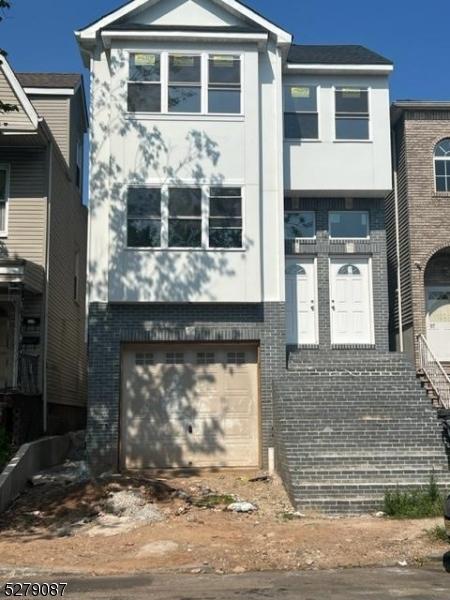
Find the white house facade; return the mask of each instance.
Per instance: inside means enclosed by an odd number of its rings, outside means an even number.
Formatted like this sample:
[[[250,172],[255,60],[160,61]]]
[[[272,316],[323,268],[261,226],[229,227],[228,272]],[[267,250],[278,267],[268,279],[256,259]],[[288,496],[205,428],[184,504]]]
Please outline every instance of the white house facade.
[[[389,79],[392,62],[361,46],[297,46],[291,35],[237,0],[134,0],[76,33],[85,63],[91,73],[91,141],[89,261],[89,453],[96,469],[267,467],[274,458],[293,499],[328,506],[327,501],[291,477],[302,456],[297,439],[308,420],[295,414],[318,387],[307,380],[313,370],[325,387],[318,395],[340,410],[328,380],[338,357],[351,370],[352,360],[362,362],[370,380],[373,362],[403,364],[401,356],[388,356],[388,303],[383,199],[391,190]],[[408,386],[414,399],[421,394],[410,371]],[[354,380],[341,403],[354,402]],[[372,389],[372,382],[360,379],[360,386]],[[306,436],[317,433],[310,421]],[[435,416],[427,413],[428,425]]]

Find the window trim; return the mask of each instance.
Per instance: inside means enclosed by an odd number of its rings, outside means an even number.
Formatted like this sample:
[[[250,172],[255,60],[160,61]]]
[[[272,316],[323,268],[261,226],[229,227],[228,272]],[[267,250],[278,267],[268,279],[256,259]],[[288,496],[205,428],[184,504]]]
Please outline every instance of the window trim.
[[[435,143],[433,151],[433,162],[434,184],[434,191],[437,196],[450,196],[450,176],[443,176],[446,181],[448,178],[448,190],[438,190],[437,187],[438,177],[436,168],[437,162],[442,162],[449,165],[449,172],[450,170],[450,155],[443,157],[437,157],[436,154],[437,149],[440,144],[448,139],[450,142],[450,137],[444,137]]]
[[[144,118],[148,115],[159,118],[163,117],[171,119],[174,118],[192,117],[197,118],[199,117],[216,118],[220,119],[226,117],[241,120],[245,114],[245,97],[244,93],[245,85],[244,53],[241,51],[231,51],[229,50],[221,52],[203,51],[173,51],[157,49],[153,50],[131,49],[126,50],[127,86],[127,98],[124,111],[127,116],[140,118]],[[145,111],[128,111],[128,92],[130,55],[137,53],[159,54],[160,58],[161,110],[157,112]],[[200,56],[201,60],[200,64],[201,84],[201,112],[170,112],[168,104],[169,88],[169,55]],[[241,65],[240,72],[240,113],[209,113],[208,108],[209,76],[209,57],[216,54],[238,57]]]
[[[4,201],[5,207],[5,225],[4,230],[0,230],[0,238],[7,238],[9,229],[9,216],[10,194],[10,186],[11,182],[10,179],[11,175],[11,171],[10,164],[6,163],[0,163],[0,170],[5,171],[6,175],[5,180],[5,197]]]
[[[372,105],[372,88],[370,85],[366,86],[348,85],[332,85],[332,96],[334,120],[334,134],[333,143],[372,143],[373,141]],[[338,113],[336,109],[336,92],[344,89],[350,89],[357,91],[367,92],[368,102],[368,113],[367,117],[368,123],[368,137],[363,139],[353,138],[337,138],[337,115]],[[359,120],[362,120],[361,116]]]
[[[305,83],[302,85],[294,86],[296,85],[287,83],[283,85],[283,136],[285,141],[290,142],[322,142],[322,131],[320,113],[320,103],[322,86],[319,84],[309,84]],[[317,138],[306,138],[288,137],[284,136],[285,126],[284,118],[286,114],[316,114],[318,123],[318,134]],[[286,97],[286,90],[293,87],[305,87],[316,88],[316,111],[288,111],[285,109]]]
[[[367,240],[371,239],[370,232],[371,234],[370,225],[370,210],[332,210],[328,212],[328,238],[331,240],[343,241],[352,240]],[[367,214],[367,237],[335,237],[331,235],[331,215],[338,213],[352,213]]]
[[[297,241],[301,242],[307,240],[317,240],[317,220],[316,211],[312,210],[300,210],[302,209],[297,210],[285,209],[284,211],[284,215],[289,214],[309,213],[313,215],[314,227],[314,236],[312,237],[294,238],[290,238],[286,237],[285,228],[284,231],[284,237],[285,241]],[[284,217],[283,220],[284,222]]]

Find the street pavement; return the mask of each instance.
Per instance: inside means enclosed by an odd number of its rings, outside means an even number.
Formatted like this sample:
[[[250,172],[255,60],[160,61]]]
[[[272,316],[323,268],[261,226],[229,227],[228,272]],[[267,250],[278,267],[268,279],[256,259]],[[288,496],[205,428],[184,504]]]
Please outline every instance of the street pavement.
[[[139,575],[123,577],[50,578],[51,581],[67,581],[68,585],[64,597],[74,600],[236,600],[244,599],[255,600],[398,600],[450,600],[450,573],[439,563],[419,569],[399,568],[373,568],[321,571],[262,573],[251,573],[224,576],[208,574],[199,575],[169,574]],[[28,573],[26,581],[50,581],[41,574],[33,580]],[[8,581],[20,581],[25,579],[8,577]],[[449,572],[450,552],[446,559]],[[6,581],[3,573],[2,584]]]

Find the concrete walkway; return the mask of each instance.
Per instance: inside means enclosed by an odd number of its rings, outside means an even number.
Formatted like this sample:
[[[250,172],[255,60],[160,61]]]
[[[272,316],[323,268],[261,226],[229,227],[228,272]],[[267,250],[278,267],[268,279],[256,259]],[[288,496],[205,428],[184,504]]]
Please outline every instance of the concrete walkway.
[[[253,573],[229,576],[205,575],[143,575],[115,578],[65,578],[68,584],[65,596],[71,600],[149,600],[238,600],[242,598],[253,600],[386,600],[394,599],[411,600],[450,600],[450,576],[440,564],[434,566],[416,570],[404,568],[364,569],[352,569],[340,571],[314,571],[295,573]],[[42,574],[31,581],[44,581]],[[53,577],[45,581],[59,581],[63,578]],[[15,581],[25,580],[16,576]],[[2,585],[6,581],[2,575]],[[30,582],[29,574],[25,579]]]

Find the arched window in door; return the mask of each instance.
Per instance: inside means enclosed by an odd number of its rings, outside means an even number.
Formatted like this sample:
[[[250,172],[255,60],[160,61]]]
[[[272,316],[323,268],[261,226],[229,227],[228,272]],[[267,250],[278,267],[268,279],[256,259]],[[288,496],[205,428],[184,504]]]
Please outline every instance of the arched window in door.
[[[285,271],[286,275],[306,275],[306,271],[302,265],[298,264],[293,264],[289,266],[288,266]]]
[[[344,265],[339,269],[338,274],[342,276],[351,275],[360,275],[360,271],[359,268],[354,265],[350,264],[345,264],[347,265]]]

